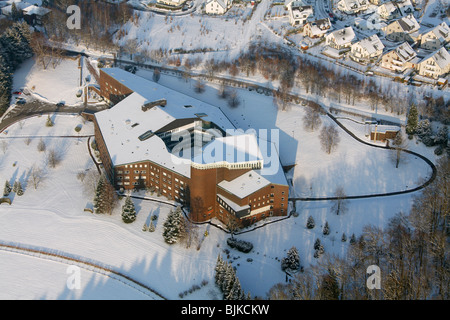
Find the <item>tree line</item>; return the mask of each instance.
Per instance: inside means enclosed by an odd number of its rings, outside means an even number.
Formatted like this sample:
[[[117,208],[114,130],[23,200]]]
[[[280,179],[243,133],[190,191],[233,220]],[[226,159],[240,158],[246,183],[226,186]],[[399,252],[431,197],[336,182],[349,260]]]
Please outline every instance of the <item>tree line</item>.
[[[10,104],[13,78],[13,73],[22,62],[32,56],[33,54],[30,44],[31,38],[31,33],[28,26],[25,22],[17,22],[6,28],[0,36],[0,117],[8,109]]]
[[[415,300],[438,299],[448,300],[450,296],[450,256],[449,252],[450,228],[449,214],[450,164],[448,157],[444,156],[437,163],[438,174],[436,180],[419,195],[415,197],[409,214],[401,212],[391,218],[384,229],[371,225],[365,226],[361,235],[352,241],[345,257],[338,257],[326,254],[319,259],[317,264],[307,268],[293,276],[290,282],[277,284],[271,288],[268,294],[270,299],[294,299],[305,300],[310,299],[333,300],[367,300],[371,299],[390,300]],[[381,289],[369,289],[366,285],[369,275],[366,268],[372,265],[378,266],[381,271]]]

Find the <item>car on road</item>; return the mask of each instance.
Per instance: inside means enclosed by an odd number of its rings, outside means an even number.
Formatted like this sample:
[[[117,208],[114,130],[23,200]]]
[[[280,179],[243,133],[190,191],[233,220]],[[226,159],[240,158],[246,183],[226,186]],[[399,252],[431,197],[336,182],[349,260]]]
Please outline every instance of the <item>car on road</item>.
[[[25,104],[26,102],[26,100],[22,98],[17,98],[16,100],[16,104]]]
[[[14,91],[13,94],[16,95],[20,95],[23,93],[20,91]]]
[[[56,106],[59,107],[64,107],[65,105],[65,103],[63,102],[60,102],[56,103]]]

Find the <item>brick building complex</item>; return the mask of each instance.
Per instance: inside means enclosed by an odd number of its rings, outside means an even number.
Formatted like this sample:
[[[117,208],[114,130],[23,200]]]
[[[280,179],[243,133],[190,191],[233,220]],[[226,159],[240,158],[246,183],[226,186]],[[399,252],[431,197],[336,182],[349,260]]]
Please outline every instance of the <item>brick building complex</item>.
[[[105,171],[117,189],[150,188],[159,194],[185,205],[189,205],[192,219],[199,222],[217,218],[227,224],[231,218],[243,226],[248,225],[266,217],[288,215],[288,185],[278,155],[277,145],[262,138],[254,132],[245,132],[236,129],[220,109],[117,68],[107,68],[100,71],[100,92],[105,99],[115,105],[111,108],[95,114],[95,137]]]

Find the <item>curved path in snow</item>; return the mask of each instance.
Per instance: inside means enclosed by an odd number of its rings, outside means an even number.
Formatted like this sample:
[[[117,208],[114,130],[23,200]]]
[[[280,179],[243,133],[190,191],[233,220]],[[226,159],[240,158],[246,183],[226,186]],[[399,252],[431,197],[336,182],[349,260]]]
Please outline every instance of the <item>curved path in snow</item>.
[[[422,184],[416,187],[404,190],[391,192],[381,193],[376,194],[356,195],[341,197],[332,196],[328,197],[296,197],[288,198],[289,201],[322,201],[344,199],[354,199],[371,198],[389,196],[399,195],[404,194],[415,192],[421,190],[426,187],[434,181],[436,177],[437,173],[436,167],[433,162],[424,156],[410,150],[405,149],[401,149],[401,151],[415,156],[421,159],[427,163],[432,169],[432,173],[429,179]],[[324,109],[324,111],[328,117],[332,119],[335,123],[354,139],[363,144],[376,148],[391,150],[395,149],[394,147],[378,145],[372,144],[359,138],[352,132],[348,129],[335,117]]]
[[[114,269],[110,266],[102,265],[100,263],[85,259],[81,257],[75,257],[59,251],[52,252],[52,249],[38,248],[34,248],[24,245],[16,243],[12,244],[0,242],[0,250],[22,254],[52,261],[56,261],[67,264],[74,265],[99,274],[109,277],[137,290],[146,295],[151,299],[157,299],[168,300],[155,290],[123,273]]]

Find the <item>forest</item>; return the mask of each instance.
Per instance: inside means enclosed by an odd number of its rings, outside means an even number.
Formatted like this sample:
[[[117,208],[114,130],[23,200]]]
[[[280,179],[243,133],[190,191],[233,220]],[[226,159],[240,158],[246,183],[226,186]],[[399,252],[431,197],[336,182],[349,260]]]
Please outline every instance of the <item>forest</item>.
[[[448,300],[450,296],[450,257],[449,253],[450,233],[449,208],[450,190],[450,163],[447,156],[443,156],[437,163],[437,176],[434,182],[415,197],[410,213],[400,212],[389,221],[384,229],[367,225],[359,237],[350,240],[350,249],[345,257],[330,256],[325,252],[314,266],[303,268],[292,276],[287,283],[280,283],[272,287],[268,294],[269,299],[280,300],[435,300]],[[366,284],[370,274],[367,273],[367,268],[372,265],[379,266],[381,275],[380,289],[369,289]]]
[[[12,76],[17,67],[25,60],[31,57],[33,54],[30,44],[31,40],[31,33],[26,23],[22,22],[17,22],[4,30],[0,36],[0,117],[9,107],[11,98],[12,82]]]

